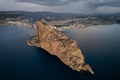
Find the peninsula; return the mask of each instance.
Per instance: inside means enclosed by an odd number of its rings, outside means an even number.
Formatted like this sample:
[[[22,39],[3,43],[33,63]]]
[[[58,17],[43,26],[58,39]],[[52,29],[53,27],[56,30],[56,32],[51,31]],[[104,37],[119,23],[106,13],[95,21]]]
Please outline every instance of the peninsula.
[[[47,51],[52,55],[54,55],[58,57],[62,62],[74,70],[79,71],[87,71],[91,73],[91,74],[95,74],[94,73],[90,66],[87,64],[86,63],[84,59],[84,57],[81,51],[78,47],[78,45],[76,41],[71,39],[70,38],[66,36],[66,34],[60,31],[59,31],[54,27],[50,25],[44,21],[39,21],[36,28],[36,34],[32,39],[27,42],[29,44],[27,45],[33,46],[40,47]]]

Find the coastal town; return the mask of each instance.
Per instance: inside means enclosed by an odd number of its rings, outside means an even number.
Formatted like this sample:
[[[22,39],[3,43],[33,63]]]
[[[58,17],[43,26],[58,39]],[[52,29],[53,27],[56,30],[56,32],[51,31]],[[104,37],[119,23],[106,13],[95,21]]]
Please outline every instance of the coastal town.
[[[68,14],[67,16],[67,13],[62,14],[46,12],[41,12],[37,13],[37,16],[39,17],[35,17],[32,15],[36,13],[34,12],[35,13],[27,12],[19,12],[15,11],[17,12],[0,12],[0,24],[5,25],[23,26],[24,27],[36,27],[37,20],[38,21],[42,19],[44,20],[51,25],[52,25],[57,28],[60,29],[67,29],[72,27],[83,28],[90,26],[99,25],[103,25],[118,24],[120,23],[120,14],[115,15],[113,14],[109,15],[111,14],[107,15],[108,14],[99,15],[88,15]],[[25,15],[29,13],[31,15],[27,16],[29,15]],[[44,14],[46,14],[46,16],[41,16]],[[53,16],[51,15],[56,14]],[[12,16],[13,15],[15,16]]]

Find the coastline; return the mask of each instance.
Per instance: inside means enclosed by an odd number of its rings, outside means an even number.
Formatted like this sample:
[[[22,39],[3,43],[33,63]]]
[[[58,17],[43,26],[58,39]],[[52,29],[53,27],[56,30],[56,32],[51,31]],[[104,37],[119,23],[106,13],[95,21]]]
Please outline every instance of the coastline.
[[[111,24],[113,23],[109,24],[102,24],[94,25],[94,24],[89,26],[83,25],[85,26],[78,26],[80,27],[76,26],[78,27],[74,26],[69,25],[71,26],[69,26],[57,27],[51,24],[49,25],[51,25],[55,28],[60,31],[66,30],[72,28],[77,28],[82,29],[90,27],[98,26],[109,25],[107,26],[112,25],[116,25],[116,23]],[[26,27],[29,28],[34,28],[35,29],[36,28],[36,24],[29,25],[31,24],[23,25],[11,24],[1,24],[0,22],[0,25],[11,26]],[[118,23],[117,22],[117,24],[118,24]],[[30,26],[27,26],[28,25]]]
[[[66,30],[72,28],[84,29],[85,28],[97,26],[97,27],[100,26],[106,26],[113,25],[117,25],[115,24],[102,24],[100,25],[94,25],[81,27],[66,27],[68,26],[64,27],[59,27],[57,28],[56,26],[56,30],[57,29],[61,31]],[[117,24],[118,24],[118,23],[117,22]]]
[[[30,28],[34,28],[35,26],[30,25],[28,26],[20,25],[8,24],[0,24],[2,27],[2,25],[9,26],[13,26],[24,27]]]

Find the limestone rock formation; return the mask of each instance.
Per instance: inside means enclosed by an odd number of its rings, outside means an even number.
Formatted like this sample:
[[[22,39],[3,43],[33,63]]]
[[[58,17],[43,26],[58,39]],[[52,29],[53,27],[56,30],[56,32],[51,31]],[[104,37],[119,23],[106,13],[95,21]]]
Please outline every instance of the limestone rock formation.
[[[81,51],[78,47],[77,42],[74,40],[72,40],[66,36],[63,32],[57,30],[53,27],[52,26],[47,24],[47,23],[43,21],[39,21],[41,22],[38,22],[36,29],[36,33],[35,37],[27,42],[29,46],[30,45],[33,46],[40,47],[47,51],[52,55],[54,55],[58,57],[62,62],[74,70],[78,71],[85,70],[83,71],[88,71],[92,74],[94,74],[93,70],[91,68],[88,64],[85,63],[84,58],[84,57]]]

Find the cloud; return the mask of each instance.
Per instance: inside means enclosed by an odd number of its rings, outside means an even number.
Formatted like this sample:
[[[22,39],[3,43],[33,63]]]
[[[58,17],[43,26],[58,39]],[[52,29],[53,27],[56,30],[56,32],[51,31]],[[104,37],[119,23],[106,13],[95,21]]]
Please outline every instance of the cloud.
[[[25,2],[37,4],[41,5],[50,6],[56,6],[67,5],[72,3],[85,2],[86,4],[85,5],[93,8],[97,8],[103,6],[117,7],[120,7],[120,0],[17,0],[15,1],[21,2]]]
[[[1,11],[4,10],[2,11],[7,10],[15,10],[13,9],[17,8],[18,5],[14,3],[16,2],[13,0],[0,0],[0,9]]]
[[[75,2],[73,3],[78,2],[83,0],[17,0],[15,1],[24,2],[32,3],[36,4],[50,6],[56,6],[65,5],[71,3]]]
[[[84,13],[88,14],[97,13],[116,13],[120,12],[120,0],[0,0],[0,11],[2,11],[9,10],[7,11],[13,10],[17,10],[32,11],[45,11],[60,12],[76,13]]]
[[[28,3],[18,2],[14,0],[0,0],[0,11],[13,11],[17,10],[24,11],[44,11],[44,10],[48,11],[50,8],[46,6],[39,5],[31,3]]]
[[[120,0],[86,0],[85,3],[87,9],[93,11],[93,13],[116,13],[120,12]]]
[[[120,0],[88,0],[86,1],[87,5],[88,6],[92,8],[96,8],[105,6],[116,7],[120,7]]]
[[[120,13],[120,7],[112,7],[108,6],[105,6],[97,8],[97,11],[95,12],[100,13],[108,13],[106,14],[113,13]]]

